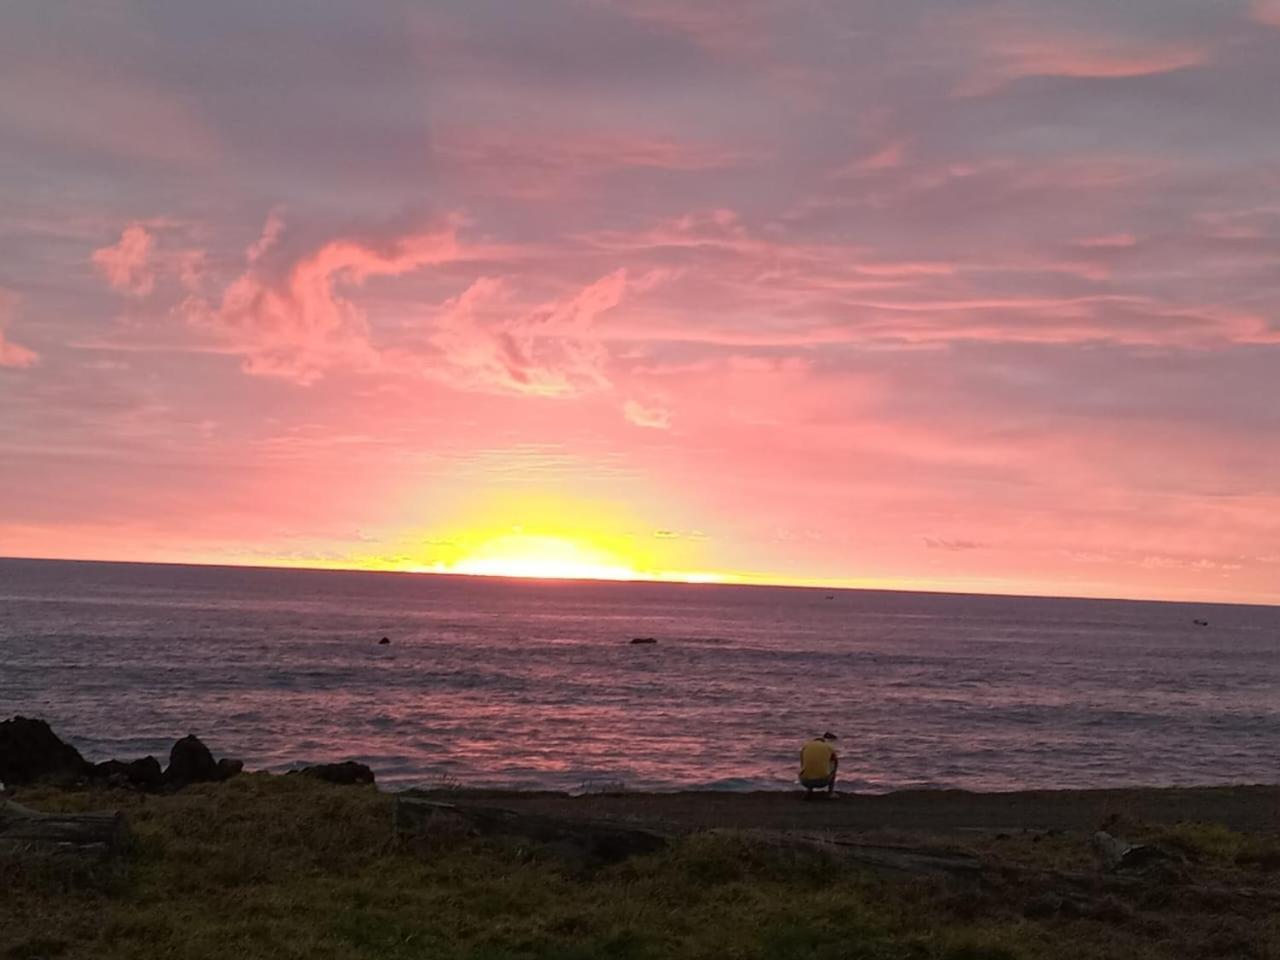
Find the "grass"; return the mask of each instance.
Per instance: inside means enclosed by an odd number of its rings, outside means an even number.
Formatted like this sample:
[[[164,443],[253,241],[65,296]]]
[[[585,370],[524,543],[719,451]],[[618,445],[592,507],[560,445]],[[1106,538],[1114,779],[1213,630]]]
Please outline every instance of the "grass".
[[[29,789],[17,799],[40,810],[124,809],[136,835],[126,874],[52,877],[0,872],[0,956],[1,960],[268,957],[488,960],[701,958],[757,960],[860,958],[875,960],[987,960],[1090,958],[1280,957],[1280,934],[1274,914],[1229,897],[1216,904],[1189,901],[1180,887],[1163,898],[1141,891],[1120,900],[1112,893],[1046,890],[1013,877],[970,888],[913,879],[890,881],[733,831],[695,834],[661,853],[590,871],[518,842],[459,840],[435,846],[396,846],[390,834],[391,798],[370,788],[337,787],[308,779],[254,774],[165,796]],[[1204,861],[1215,877],[1266,888],[1277,876],[1265,863],[1266,842],[1210,827],[1179,827],[1162,838]],[[1076,868],[1083,837],[990,840],[981,851],[1005,862]]]

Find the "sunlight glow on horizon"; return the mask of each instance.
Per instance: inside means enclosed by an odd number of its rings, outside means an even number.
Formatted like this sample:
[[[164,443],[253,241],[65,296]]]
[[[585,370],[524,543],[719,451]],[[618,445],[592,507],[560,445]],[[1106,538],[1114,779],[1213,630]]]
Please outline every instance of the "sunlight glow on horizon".
[[[677,573],[639,569],[606,549],[563,537],[515,532],[494,537],[456,561],[437,561],[429,565],[410,567],[416,572],[530,579],[559,579],[620,581],[725,582],[733,578],[714,573]]]

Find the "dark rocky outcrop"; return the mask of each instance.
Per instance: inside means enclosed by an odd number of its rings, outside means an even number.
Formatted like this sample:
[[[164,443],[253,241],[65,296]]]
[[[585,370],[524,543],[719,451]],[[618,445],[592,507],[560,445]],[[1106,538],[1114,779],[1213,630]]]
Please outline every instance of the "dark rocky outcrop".
[[[379,641],[379,645],[389,645],[391,642],[389,637],[383,636]]]
[[[16,716],[0,723],[0,782],[10,785],[20,785],[38,781],[73,782],[89,774],[91,766],[74,747],[61,740],[44,721]]]
[[[165,783],[171,786],[182,786],[193,783],[212,782],[222,779],[217,763],[208,748],[195,735],[189,735],[177,741],[171,749],[168,766],[164,775]]]
[[[218,759],[217,766],[219,774],[218,779],[223,780],[229,779],[237,775],[243,771],[244,763],[242,759],[226,758]]]
[[[145,790],[157,790],[164,784],[164,775],[159,761],[153,756],[148,756],[128,762],[113,759],[94,765],[91,775],[95,780],[104,780],[111,785],[129,786]]]
[[[375,783],[375,775],[367,765],[353,761],[342,761],[344,762],[316,765],[307,767],[299,771],[302,775],[313,777],[332,783],[344,785],[371,784]]]
[[[631,645],[652,645],[657,643],[657,639],[653,637],[635,637],[630,642]]]
[[[67,785],[102,785],[133,788],[150,791],[179,788],[188,784],[226,780],[243,771],[243,761],[227,758],[216,761],[206,746],[192,734],[176,742],[170,752],[168,768],[164,771],[156,757],[148,756],[131,761],[109,760],[95,764],[88,763],[75,748],[61,740],[44,721],[18,716],[0,723],[0,784],[23,785],[41,781]]]

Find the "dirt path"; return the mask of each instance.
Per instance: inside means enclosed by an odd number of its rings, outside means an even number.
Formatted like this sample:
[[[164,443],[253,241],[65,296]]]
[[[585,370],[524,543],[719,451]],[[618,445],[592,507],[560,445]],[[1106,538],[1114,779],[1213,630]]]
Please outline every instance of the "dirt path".
[[[959,791],[910,791],[881,795],[838,794],[832,799],[804,800],[801,792],[730,792],[640,793],[575,797],[554,793],[487,791],[449,791],[430,794],[438,799],[488,804],[532,812],[690,827],[855,832],[894,830],[948,833],[975,831],[1094,830],[1113,813],[1152,823],[1187,821],[1215,822],[1239,831],[1280,833],[1280,786],[1241,786],[1237,787],[1018,792],[984,794]]]

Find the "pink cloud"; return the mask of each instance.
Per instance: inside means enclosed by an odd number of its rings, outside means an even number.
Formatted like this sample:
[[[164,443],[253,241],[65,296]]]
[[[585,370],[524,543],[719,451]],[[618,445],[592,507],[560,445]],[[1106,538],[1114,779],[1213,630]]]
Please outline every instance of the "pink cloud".
[[[740,157],[736,152],[705,143],[681,142],[666,137],[629,133],[593,133],[548,131],[504,134],[453,131],[438,133],[435,142],[436,153],[459,163],[512,169],[552,171],[560,167],[575,173],[600,172],[629,167],[682,171],[708,170],[731,165]]]
[[[366,313],[342,291],[362,285],[370,277],[400,275],[454,258],[458,254],[453,222],[437,222],[420,231],[396,232],[386,238],[336,238],[300,254],[282,253],[276,241],[284,228],[275,214],[268,220],[258,241],[248,249],[246,270],[226,287],[216,305],[196,296],[186,300],[180,311],[198,327],[213,331],[243,355],[246,372],[282,377],[304,383],[314,382],[333,366],[369,367],[377,362]]]
[[[767,46],[768,28],[762,21],[765,8],[759,3],[746,0],[705,0],[697,5],[673,0],[609,0],[623,14],[636,20],[652,24],[685,38],[710,54],[734,59],[759,55]]]
[[[979,60],[969,78],[956,92],[963,97],[990,94],[1012,80],[1035,76],[1086,79],[1120,79],[1164,74],[1204,65],[1210,58],[1210,49],[1203,43],[1159,41],[1028,24],[1008,18],[984,14],[962,19],[977,48]]]
[[[867,155],[857,159],[835,171],[832,176],[836,178],[856,177],[899,168],[904,165],[908,144],[907,140],[894,140]]]
[[[621,304],[629,289],[642,289],[653,280],[630,281],[625,269],[618,269],[567,295],[532,308],[521,306],[509,284],[486,276],[475,281],[463,293],[444,304],[434,320],[433,343],[442,357],[442,366],[426,372],[440,375],[459,388],[559,397],[579,395],[605,389],[611,384],[607,371],[608,355],[596,329],[599,317]]]
[[[5,328],[16,308],[17,296],[0,287],[0,367],[23,368],[35,365],[38,361],[38,355],[33,351],[7,339]]]
[[[742,153],[709,142],[683,141],[660,135],[630,132],[529,129],[508,132],[458,129],[439,132],[432,141],[437,172],[469,190],[483,191],[484,196],[500,196],[531,200],[547,199],[561,202],[599,180],[622,172],[639,170],[693,174],[733,167],[743,161]]]
[[[90,260],[114,290],[136,296],[145,296],[153,291],[156,279],[155,265],[152,260],[154,237],[145,226],[139,223],[131,223],[124,229],[117,243],[99,248],[93,252]]]
[[[623,407],[623,413],[627,420],[637,426],[644,428],[667,430],[671,425],[671,411],[661,406],[649,404],[645,404],[635,400],[627,400]]]
[[[1086,238],[1078,242],[1078,246],[1089,249],[1122,249],[1131,248],[1137,245],[1137,238],[1129,233],[1115,233]]]
[[[1280,0],[1254,0],[1251,10],[1252,18],[1257,22],[1272,26],[1280,27]]]

